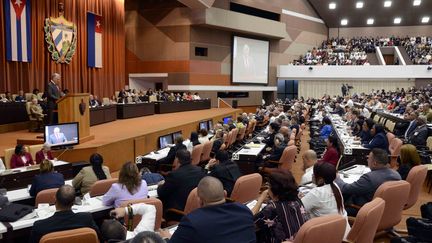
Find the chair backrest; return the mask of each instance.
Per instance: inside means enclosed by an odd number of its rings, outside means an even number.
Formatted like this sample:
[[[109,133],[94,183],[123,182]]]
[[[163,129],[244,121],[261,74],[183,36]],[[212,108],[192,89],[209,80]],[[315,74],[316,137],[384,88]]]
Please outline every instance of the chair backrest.
[[[163,211],[163,205],[161,201],[159,199],[155,198],[146,198],[144,199],[138,199],[126,201],[121,204],[121,207],[125,207],[131,204],[145,203],[146,204],[154,205],[156,209],[156,216],[154,230],[155,231],[159,230],[161,227]],[[133,228],[134,228],[138,225],[141,220],[142,216],[140,215],[134,215],[133,220]],[[128,216],[126,213],[124,220],[126,223],[128,220]]]
[[[240,203],[245,203],[254,200],[258,197],[259,193],[262,183],[262,177],[261,175],[257,173],[252,173],[254,174],[245,175],[238,178],[234,186],[233,190],[231,194],[231,198],[236,201]]]
[[[56,199],[55,195],[58,189],[59,188],[54,188],[52,189],[48,189],[40,191],[36,196],[35,202],[35,206],[42,203],[47,203],[51,205],[55,204],[56,200]]]
[[[31,117],[31,112],[30,108],[31,102],[26,102],[26,111],[28,116]]]
[[[89,193],[90,193],[90,196],[93,197],[103,195],[109,190],[112,184],[118,182],[118,178],[110,178],[112,179],[107,179],[96,181],[92,186]]]
[[[414,166],[410,171],[406,179],[406,181],[410,183],[410,190],[407,202],[403,209],[407,209],[411,207],[416,203],[419,196],[419,194],[422,188],[427,175],[428,169],[426,165],[417,165],[419,166]]]
[[[313,218],[304,223],[300,228],[295,237],[294,243],[317,243],[315,242],[324,243],[329,243],[342,242],[344,235],[346,227],[346,219],[340,215],[336,214],[332,215],[329,215]]]
[[[300,128],[299,127],[299,132],[297,134],[295,138],[295,140],[300,140],[303,133],[303,130]]]
[[[386,135],[387,137],[388,143],[390,144],[395,137],[395,135],[393,133],[389,132],[388,131]]]
[[[292,146],[287,146],[284,150],[282,155],[279,161],[279,168],[290,170],[292,166],[292,165],[295,161],[297,151],[297,147],[294,145],[290,145]]]
[[[229,147],[233,133],[233,129],[232,131],[229,131],[228,134],[224,134],[224,144],[228,147]]]
[[[389,141],[389,150],[391,155],[394,156],[399,156],[400,154],[401,147],[403,143],[401,139],[395,137],[391,140],[391,144]]]
[[[201,157],[203,149],[203,144],[197,144],[199,145],[195,145],[193,148],[191,156],[192,161],[191,164],[194,165],[198,165],[201,159]]]
[[[5,149],[4,155],[5,153],[4,159],[5,157],[4,163],[6,168],[9,169],[11,168],[10,164],[11,158],[15,151],[14,147],[9,149]]]
[[[407,182],[402,180],[400,181],[389,181],[382,184],[377,190],[374,195],[374,198],[379,197],[383,199],[386,203],[383,215],[376,231],[381,231],[389,229],[396,225],[401,221],[402,213],[404,207],[407,202],[410,189],[410,184]]]
[[[36,153],[42,149],[43,145],[44,144],[36,144],[38,145],[33,145],[29,146],[29,152],[34,160],[35,158],[36,160]]]
[[[297,129],[295,128],[293,129],[292,129],[290,137],[290,140],[295,140],[296,138],[296,133]]]
[[[229,144],[229,146],[235,143],[235,141],[236,141],[239,130],[239,129],[236,128],[232,130],[232,134]]]
[[[245,136],[247,136],[253,132],[252,129],[253,125],[253,121],[250,121],[249,120],[248,125],[245,132]]]
[[[110,103],[110,101],[108,97],[103,97],[102,102],[103,105],[109,105]]]
[[[41,100],[43,96],[44,93],[43,92],[39,92],[37,95],[38,99]]]
[[[301,129],[304,130],[306,129],[306,127],[305,123],[302,123],[300,126]]]
[[[373,242],[377,229],[379,223],[383,214],[385,207],[385,201],[380,198],[376,198],[362,206],[357,215],[354,223],[348,235],[347,234],[347,239],[349,242],[364,243],[368,243]]]
[[[290,139],[287,145],[288,146],[296,145],[295,144],[295,140]]]
[[[241,127],[238,133],[237,138],[236,140],[238,141],[242,141],[244,139],[246,131],[246,127],[242,127],[242,129]]]
[[[40,243],[74,243],[78,242],[93,243],[97,243],[99,242],[98,237],[94,229],[88,228],[78,228],[76,229],[68,230],[55,232],[44,235],[40,240]]]
[[[32,93],[25,93],[25,98],[27,101],[31,101],[32,97]]]
[[[388,121],[387,123],[387,127],[390,132],[393,132],[395,127],[395,122],[391,121]]]
[[[203,161],[209,160],[210,158],[210,156],[212,149],[214,141],[212,139],[211,141],[207,141],[203,144],[203,148],[201,158],[200,160]]]
[[[373,121],[376,123],[378,123],[379,119],[380,118],[378,114],[375,114],[373,118]]]
[[[194,210],[198,208],[200,208],[200,203],[199,198],[197,192],[197,188],[194,188],[189,194],[186,202],[185,207],[183,211],[186,214],[188,214]]]

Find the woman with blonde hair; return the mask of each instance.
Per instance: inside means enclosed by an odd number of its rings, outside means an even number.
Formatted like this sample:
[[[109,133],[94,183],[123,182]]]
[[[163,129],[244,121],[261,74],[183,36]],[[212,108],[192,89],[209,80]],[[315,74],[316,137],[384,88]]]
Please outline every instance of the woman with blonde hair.
[[[114,183],[109,190],[103,197],[103,204],[106,206],[113,206],[118,207],[125,201],[147,198],[148,190],[146,181],[141,179],[141,174],[140,176],[139,170],[135,163],[131,162],[126,162],[122,167],[119,174],[119,178],[118,183]]]
[[[40,163],[40,174],[35,176],[33,179],[31,187],[29,192],[32,197],[36,196],[40,191],[48,189],[57,188],[58,188],[65,184],[64,178],[62,174],[54,171],[54,167],[51,161],[46,159]]]
[[[420,164],[421,164],[421,160],[419,155],[415,146],[411,144],[405,144],[401,146],[400,157],[398,158],[399,166],[398,170],[397,170],[401,176],[401,177],[404,181],[406,179],[411,168]]]

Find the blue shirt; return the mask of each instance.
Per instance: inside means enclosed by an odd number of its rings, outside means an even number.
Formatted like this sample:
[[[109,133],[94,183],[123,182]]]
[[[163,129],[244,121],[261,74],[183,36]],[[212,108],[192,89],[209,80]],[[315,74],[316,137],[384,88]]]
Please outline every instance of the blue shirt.
[[[320,132],[320,137],[323,139],[327,139],[330,135],[332,131],[332,126],[330,125],[327,125],[323,126]]]

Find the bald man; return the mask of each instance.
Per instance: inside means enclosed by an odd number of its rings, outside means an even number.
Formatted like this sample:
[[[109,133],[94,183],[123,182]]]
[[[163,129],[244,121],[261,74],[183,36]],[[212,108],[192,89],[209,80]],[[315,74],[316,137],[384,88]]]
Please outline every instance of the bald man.
[[[317,155],[315,151],[311,150],[307,150],[307,151],[303,153],[302,157],[303,161],[303,167],[304,173],[301,179],[300,185],[303,185],[311,183],[312,181],[313,167],[314,165],[317,161]]]
[[[177,229],[170,239],[170,243],[186,242],[191,243],[195,243],[204,242],[209,243],[232,242],[240,242],[245,243],[256,242],[255,230],[254,225],[253,216],[250,210],[242,204],[238,203],[225,203],[225,195],[222,183],[218,179],[208,176],[202,179],[199,183],[197,189],[198,196],[202,207],[193,211],[187,215],[183,217]],[[168,231],[164,231],[160,234],[165,237],[169,237]]]

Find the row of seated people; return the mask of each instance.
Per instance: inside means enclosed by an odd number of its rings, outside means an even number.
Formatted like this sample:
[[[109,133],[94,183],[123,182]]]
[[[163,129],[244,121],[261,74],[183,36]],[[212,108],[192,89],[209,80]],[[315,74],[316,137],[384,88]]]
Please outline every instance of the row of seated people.
[[[121,103],[138,103],[143,102],[166,101],[184,101],[201,100],[201,98],[197,92],[193,94],[190,92],[171,92],[166,90],[162,90],[154,91],[151,88],[145,91],[142,90],[130,89],[126,85],[125,89],[115,93],[117,94],[113,98],[116,102]]]

